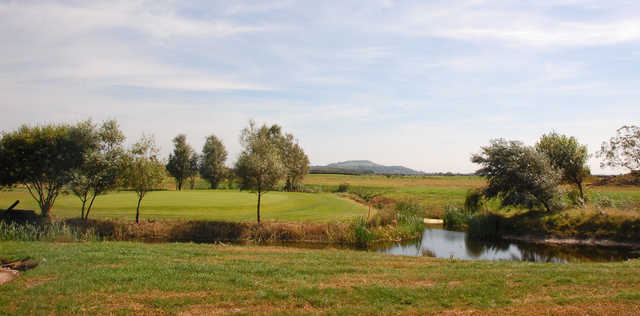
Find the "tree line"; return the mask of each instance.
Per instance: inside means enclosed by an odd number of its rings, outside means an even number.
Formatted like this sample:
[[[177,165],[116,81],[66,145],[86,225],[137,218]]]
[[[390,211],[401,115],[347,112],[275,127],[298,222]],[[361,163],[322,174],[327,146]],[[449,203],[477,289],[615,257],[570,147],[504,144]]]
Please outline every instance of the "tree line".
[[[562,209],[562,197],[558,186],[563,183],[575,185],[575,193],[570,192],[573,201],[580,206],[585,205],[584,182],[590,173],[587,163],[590,156],[585,145],[579,143],[575,138],[553,132],[542,136],[534,146],[525,146],[522,142],[493,139],[488,146],[481,147],[481,153],[472,155],[471,161],[482,166],[475,174],[486,177],[488,184],[474,195],[487,198],[499,198],[502,206],[514,206],[532,208],[543,207],[547,212]],[[600,150],[595,154],[602,159],[601,167],[623,167],[634,173],[638,173],[640,168],[640,126],[624,126],[617,130],[617,135],[602,143]],[[479,200],[478,197],[472,197],[476,204]],[[473,209],[478,207],[469,206]]]
[[[74,124],[50,124],[35,126],[24,125],[12,132],[3,133],[0,142],[0,187],[22,184],[38,204],[42,217],[50,217],[56,198],[67,189],[81,200],[81,218],[87,219],[97,197],[119,188],[129,189],[137,193],[136,222],[139,222],[141,202],[147,193],[158,188],[163,182],[167,173],[176,179],[176,189],[181,190],[186,181],[190,181],[192,189],[197,175],[209,182],[211,189],[217,188],[221,181],[238,179],[241,189],[254,190],[258,195],[257,218],[260,222],[260,202],[262,194],[274,188],[284,180],[284,190],[295,191],[300,188],[300,182],[310,169],[308,157],[292,134],[283,132],[279,125],[257,127],[253,121],[242,131],[241,138],[243,150],[234,168],[226,167],[227,152],[221,141],[214,134],[207,137],[201,154],[195,152],[186,140],[186,135],[180,134],[173,139],[174,149],[166,163],[159,155],[159,150],[153,137],[144,135],[134,144],[128,148],[124,147],[125,137],[115,120],[108,120],[99,125],[89,120]]]

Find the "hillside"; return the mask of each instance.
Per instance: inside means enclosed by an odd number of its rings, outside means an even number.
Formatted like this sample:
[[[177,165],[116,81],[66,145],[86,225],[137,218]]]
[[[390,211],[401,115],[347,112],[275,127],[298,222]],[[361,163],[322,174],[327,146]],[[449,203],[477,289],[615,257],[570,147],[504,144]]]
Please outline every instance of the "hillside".
[[[351,160],[353,161],[348,161],[328,164],[327,166],[315,166],[311,168],[312,174],[315,170],[317,174],[322,170],[348,170],[351,172],[355,170],[364,173],[368,173],[372,172],[376,174],[391,174],[414,175],[421,175],[425,173],[401,166],[385,166],[366,160]]]

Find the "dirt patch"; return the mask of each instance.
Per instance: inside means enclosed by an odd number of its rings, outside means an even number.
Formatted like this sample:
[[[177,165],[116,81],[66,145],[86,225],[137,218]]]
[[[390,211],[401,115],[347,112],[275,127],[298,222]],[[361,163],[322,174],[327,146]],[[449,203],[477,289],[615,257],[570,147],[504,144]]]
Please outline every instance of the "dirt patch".
[[[15,270],[10,269],[0,268],[0,286],[9,282],[15,279],[19,276],[19,272]]]
[[[223,248],[223,251],[239,252],[244,253],[250,252],[259,253],[304,253],[309,252],[305,249],[293,248],[281,247],[259,246],[261,247],[255,246],[257,247],[231,247]],[[219,248],[215,250],[220,250]]]
[[[26,284],[25,282],[27,288],[30,288],[44,284],[56,278],[53,276],[47,276],[45,277],[37,278],[25,280]]]
[[[377,286],[395,288],[420,288],[431,287],[437,284],[433,281],[428,279],[421,279],[415,280],[396,278],[386,278],[382,276],[362,275],[359,276],[355,275],[344,275],[339,277],[328,279],[321,282],[319,288],[346,288],[366,286]]]
[[[286,312],[288,314],[294,312],[297,314],[320,314],[327,309],[315,307],[307,303],[296,305],[284,304],[276,306],[272,304],[256,304],[250,303],[241,307],[223,303],[222,304],[212,305],[197,305],[191,306],[179,313],[179,315],[225,315],[241,313],[245,313],[251,315],[270,315],[270,314]]]
[[[578,316],[587,315],[640,315],[640,305],[631,303],[615,302],[591,302],[587,303],[558,305],[546,303],[526,304],[516,305],[504,308],[487,310],[453,310],[438,312],[441,315],[525,315],[523,316],[532,315],[574,315]]]

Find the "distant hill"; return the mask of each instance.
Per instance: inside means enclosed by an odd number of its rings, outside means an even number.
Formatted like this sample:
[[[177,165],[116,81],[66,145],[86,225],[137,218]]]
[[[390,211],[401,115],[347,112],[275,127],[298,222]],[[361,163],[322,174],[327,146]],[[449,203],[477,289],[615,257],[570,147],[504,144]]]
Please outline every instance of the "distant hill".
[[[348,161],[329,164],[326,166],[312,166],[310,173],[333,173],[356,174],[369,174],[373,173],[378,174],[390,174],[413,175],[422,175],[426,173],[401,166],[386,166],[377,164],[367,160],[351,160],[353,161]],[[336,172],[327,172],[329,171],[338,171]]]

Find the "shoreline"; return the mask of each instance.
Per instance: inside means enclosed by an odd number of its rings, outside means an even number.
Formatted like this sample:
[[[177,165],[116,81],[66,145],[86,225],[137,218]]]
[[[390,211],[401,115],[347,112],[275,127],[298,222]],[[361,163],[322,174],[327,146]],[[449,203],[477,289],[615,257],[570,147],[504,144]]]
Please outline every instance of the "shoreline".
[[[606,239],[594,239],[592,238],[588,239],[568,238],[546,237],[527,235],[521,236],[509,235],[505,235],[500,237],[505,240],[550,245],[564,245],[587,246],[607,247],[616,248],[627,248],[633,250],[640,250],[640,243],[627,242],[623,242]]]

